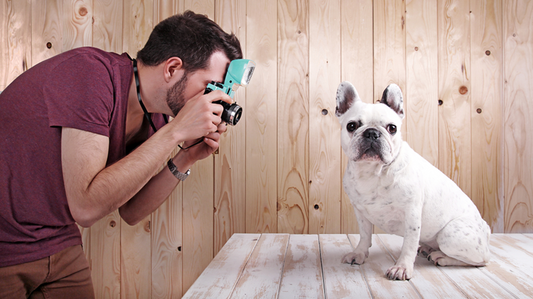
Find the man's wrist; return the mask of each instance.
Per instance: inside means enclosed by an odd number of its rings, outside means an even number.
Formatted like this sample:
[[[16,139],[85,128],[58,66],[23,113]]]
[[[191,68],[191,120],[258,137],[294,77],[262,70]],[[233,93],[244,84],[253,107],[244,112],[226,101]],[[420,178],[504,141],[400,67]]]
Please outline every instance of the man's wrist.
[[[188,177],[190,173],[190,169],[189,169],[184,173],[180,172],[177,167],[174,163],[172,159],[169,159],[167,163],[167,165],[171,173],[177,178],[181,181],[183,181]]]

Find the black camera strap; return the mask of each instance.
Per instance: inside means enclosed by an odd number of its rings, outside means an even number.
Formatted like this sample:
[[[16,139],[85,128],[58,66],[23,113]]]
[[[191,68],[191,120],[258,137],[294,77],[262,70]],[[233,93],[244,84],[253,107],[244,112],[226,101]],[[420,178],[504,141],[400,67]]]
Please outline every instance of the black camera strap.
[[[158,131],[157,130],[151,118],[151,116],[148,112],[141,98],[140,87],[138,72],[137,62],[136,59],[132,59],[133,63],[133,68],[136,85],[136,88],[138,100],[141,107],[148,121],[154,132]]]

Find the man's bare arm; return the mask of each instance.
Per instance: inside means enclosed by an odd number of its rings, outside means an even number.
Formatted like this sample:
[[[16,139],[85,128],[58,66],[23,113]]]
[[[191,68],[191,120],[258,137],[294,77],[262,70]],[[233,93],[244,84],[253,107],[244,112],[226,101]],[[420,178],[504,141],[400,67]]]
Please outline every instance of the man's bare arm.
[[[131,198],[156,174],[163,162],[177,143],[169,142],[170,138],[165,141],[156,142],[164,136],[152,138],[129,155],[106,168],[106,163],[108,155],[109,142],[108,137],[85,131],[69,128],[62,128],[62,166],[67,198],[72,216],[81,226],[88,227],[106,215],[120,207]]]
[[[178,181],[167,169],[155,176],[172,151],[183,141],[191,141],[204,137],[203,143],[175,157],[175,163],[182,172],[198,160],[206,157],[216,150],[221,133],[225,131],[225,125],[220,124],[220,115],[223,106],[211,103],[218,98],[229,97],[223,93],[212,92],[201,100],[188,103],[183,109],[185,113],[181,113],[167,125],[162,128],[130,154],[106,168],[109,146],[109,137],[72,128],[62,128],[62,165],[66,194],[71,214],[77,223],[87,228],[106,215],[120,207],[121,216],[130,224],[136,223],[157,208],[177,185]]]

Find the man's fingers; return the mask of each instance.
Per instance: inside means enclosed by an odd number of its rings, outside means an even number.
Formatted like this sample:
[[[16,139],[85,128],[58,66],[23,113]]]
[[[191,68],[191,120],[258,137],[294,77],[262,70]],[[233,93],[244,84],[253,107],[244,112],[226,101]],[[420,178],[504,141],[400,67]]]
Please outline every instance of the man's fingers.
[[[205,139],[204,137],[204,141],[206,144],[207,145],[214,150],[218,148],[219,146],[219,145],[218,141],[214,140],[210,138],[206,137]]]
[[[229,104],[232,104],[232,98],[221,90],[216,90],[206,95],[208,100],[212,102],[214,102],[220,100],[221,100]]]

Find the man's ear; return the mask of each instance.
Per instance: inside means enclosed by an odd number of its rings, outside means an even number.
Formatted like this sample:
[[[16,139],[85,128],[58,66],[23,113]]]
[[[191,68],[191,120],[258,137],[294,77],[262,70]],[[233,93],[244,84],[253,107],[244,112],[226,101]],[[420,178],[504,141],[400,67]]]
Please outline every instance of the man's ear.
[[[173,77],[183,73],[183,64],[182,60],[178,57],[171,57],[165,61],[164,68],[164,76],[166,81],[169,82],[171,81]]]

